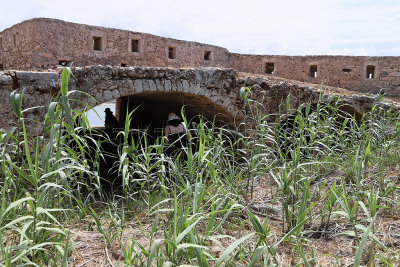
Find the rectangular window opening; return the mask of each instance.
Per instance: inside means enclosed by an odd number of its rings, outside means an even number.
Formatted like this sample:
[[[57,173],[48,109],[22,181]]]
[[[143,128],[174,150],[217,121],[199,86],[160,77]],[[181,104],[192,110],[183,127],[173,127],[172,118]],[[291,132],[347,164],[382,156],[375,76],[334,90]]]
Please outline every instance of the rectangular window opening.
[[[4,70],[3,64],[0,64],[0,71]]]
[[[168,47],[168,58],[171,59],[176,59],[176,47]]]
[[[131,39],[131,52],[140,52],[139,41],[139,39]]]
[[[375,67],[374,65],[368,65],[366,71],[366,78],[371,79],[375,78],[374,77]]]
[[[97,51],[101,51],[102,49],[102,38],[100,37],[93,37],[93,50]]]
[[[70,65],[70,61],[62,60],[60,60],[59,63],[59,65],[63,66],[67,66]]]
[[[267,62],[265,66],[265,73],[268,74],[273,74],[274,72],[274,63],[272,62]]]
[[[344,68],[343,70],[342,68],[342,72],[346,73],[350,73],[351,71],[352,70],[348,68]]]
[[[204,60],[208,61],[212,60],[212,52],[210,51],[204,51]]]
[[[311,65],[309,71],[309,76],[315,78],[317,77],[317,65]]]
[[[126,67],[128,65],[125,63],[121,63],[121,67]]]
[[[2,40],[3,40],[1,36],[0,39],[0,50],[4,49],[3,48]]]
[[[16,47],[16,34],[14,34],[13,37],[13,46]]]

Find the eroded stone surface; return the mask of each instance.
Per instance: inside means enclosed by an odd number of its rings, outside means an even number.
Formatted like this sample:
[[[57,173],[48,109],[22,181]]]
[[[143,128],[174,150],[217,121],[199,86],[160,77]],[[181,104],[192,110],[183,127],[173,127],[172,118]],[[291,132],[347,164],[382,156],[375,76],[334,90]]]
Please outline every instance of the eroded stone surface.
[[[87,94],[95,97],[98,103],[102,103],[130,96],[140,95],[150,100],[153,98],[159,100],[159,105],[163,105],[163,99],[173,101],[184,96],[189,106],[191,102],[196,104],[192,109],[202,111],[210,117],[215,113],[221,113],[228,124],[242,115],[243,104],[239,93],[241,86],[249,86],[252,90],[251,98],[260,103],[267,113],[274,114],[279,111],[279,107],[285,111],[286,98],[290,94],[290,103],[292,110],[304,103],[317,103],[322,90],[324,92],[323,101],[331,101],[340,98],[341,103],[345,104],[358,114],[366,112],[371,108],[375,100],[374,96],[360,95],[348,91],[344,94],[331,88],[321,89],[316,86],[279,79],[266,78],[238,72],[232,69],[206,68],[193,69],[155,68],[125,68],[95,65],[87,67],[72,69],[74,76],[70,83],[69,90],[76,90],[84,93],[76,93],[73,97],[78,99],[84,103],[95,104],[93,100]],[[61,71],[57,73],[8,71],[0,73],[0,96],[3,100],[0,110],[4,117],[0,121],[0,128],[9,128],[16,124],[10,103],[9,95],[13,90],[24,91],[23,109],[37,107],[26,113],[26,118],[31,118],[40,123],[30,122],[29,131],[34,134],[40,134],[43,130],[44,115],[51,100],[59,92]],[[379,105],[385,109],[389,109],[392,104],[383,102]],[[167,94],[174,94],[172,98]],[[74,108],[83,108],[81,105]]]

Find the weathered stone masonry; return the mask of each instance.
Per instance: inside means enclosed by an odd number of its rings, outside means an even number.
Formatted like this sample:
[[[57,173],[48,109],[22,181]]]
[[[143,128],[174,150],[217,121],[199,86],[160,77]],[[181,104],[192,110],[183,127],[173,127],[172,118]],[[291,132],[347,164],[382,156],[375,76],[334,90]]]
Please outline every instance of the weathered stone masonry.
[[[172,110],[179,112],[180,107],[184,104],[186,113],[190,119],[198,114],[202,114],[211,119],[217,114],[217,118],[229,124],[235,123],[235,118],[239,121],[242,114],[243,103],[240,97],[240,88],[245,85],[251,87],[253,92],[251,97],[260,102],[265,108],[267,113],[273,114],[285,109],[285,99],[290,93],[291,107],[295,110],[299,105],[310,102],[315,104],[320,96],[321,90],[316,86],[299,85],[261,76],[248,77],[248,74],[240,73],[232,69],[223,69],[211,68],[199,69],[187,68],[183,69],[167,68],[118,67],[94,65],[82,68],[73,68],[73,72],[76,79],[71,79],[69,86],[69,91],[76,90],[94,96],[100,104],[117,98],[117,118],[123,123],[127,104],[131,100],[129,110],[144,103],[144,110],[135,113],[134,120],[140,120],[140,116],[144,117],[147,122],[152,121],[155,127],[162,127],[165,115]],[[10,105],[9,95],[13,90],[24,91],[23,109],[36,108],[24,113],[24,118],[28,120],[29,130],[32,134],[40,134],[43,130],[44,115],[51,100],[59,92],[60,76],[61,72],[0,71],[0,96],[3,101],[0,110],[2,117],[0,121],[0,128],[9,128],[17,124]],[[358,114],[362,114],[370,109],[375,99],[371,96],[351,95],[340,95],[341,102],[348,111]],[[86,94],[76,92],[71,97],[93,106],[97,104],[92,98],[88,98]],[[385,103],[380,104],[385,110],[392,105]],[[330,95],[324,95],[323,101],[328,101]],[[74,107],[82,109],[82,105]],[[335,93],[334,98],[340,97]]]
[[[251,55],[231,54],[230,59],[232,63],[231,67],[245,72],[256,73],[266,72],[268,64],[273,64],[274,68],[272,75],[309,83],[319,84],[323,83],[326,85],[344,88],[359,92],[377,94],[383,87],[387,96],[400,101],[400,57],[386,57],[320,56],[267,56]]]
[[[49,66],[74,62],[75,66],[83,66],[97,64],[119,66],[182,67],[210,67],[233,68],[239,71],[281,77],[310,83],[319,84],[323,81],[332,86],[336,86],[360,92],[376,94],[380,89],[384,88],[387,95],[395,99],[400,99],[400,57],[363,57],[341,56],[285,56],[263,55],[247,55],[232,53],[222,47],[161,37],[149,34],[71,23],[54,19],[38,18],[22,22],[0,32],[0,69],[13,69],[24,70],[47,69]]]
[[[179,112],[181,107],[185,104],[187,116],[194,116],[202,114],[211,119],[216,115],[222,120],[228,122],[233,122],[234,114],[239,114],[240,102],[238,90],[235,86],[236,71],[229,69],[219,69],[211,68],[199,70],[195,69],[149,68],[131,67],[127,68],[95,65],[83,68],[74,68],[73,71],[75,79],[71,79],[69,85],[69,91],[78,91],[70,96],[74,98],[92,106],[112,100],[117,99],[117,117],[122,123],[125,119],[126,105],[130,97],[134,96],[131,105],[145,105],[145,116],[147,121],[159,123],[158,127],[162,127],[166,114],[171,111]],[[3,100],[0,110],[3,116],[0,122],[0,128],[9,128],[16,125],[9,98],[9,94],[14,90],[24,91],[23,105],[24,109],[36,107],[23,115],[30,122],[31,133],[37,134],[42,132],[44,115],[51,100],[59,91],[60,79],[61,72],[38,72],[16,71],[0,72],[0,96]],[[83,109],[82,104],[74,107]],[[136,116],[139,112],[135,112],[135,122],[138,116]],[[89,95],[95,97],[96,101],[88,96]]]
[[[39,18],[22,22],[0,33],[3,40],[3,47],[0,57],[1,63],[5,69],[29,70],[39,68],[46,68],[51,65],[74,62],[75,66],[83,66],[97,64],[119,66],[123,64],[127,66],[171,67],[192,66],[203,66],[226,67],[228,63],[228,50],[215,46],[160,37],[149,34],[71,23],[59,20]],[[205,52],[209,52],[208,60],[205,60]],[[15,46],[13,40],[16,40]]]

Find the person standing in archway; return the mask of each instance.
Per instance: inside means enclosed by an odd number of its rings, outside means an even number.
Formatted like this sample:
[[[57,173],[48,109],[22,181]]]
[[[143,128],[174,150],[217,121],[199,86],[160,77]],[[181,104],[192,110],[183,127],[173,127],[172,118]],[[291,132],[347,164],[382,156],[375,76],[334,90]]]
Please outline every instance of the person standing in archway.
[[[174,154],[180,149],[187,146],[187,142],[190,138],[190,134],[186,129],[181,120],[179,116],[178,116],[174,113],[169,113],[168,118],[167,124],[164,129],[164,139],[165,143],[169,144],[169,148],[168,146],[166,153],[170,155]]]
[[[115,129],[121,128],[120,127],[120,125],[118,121],[114,115],[110,108],[106,108],[105,111],[105,125],[106,129],[108,129],[112,131]]]

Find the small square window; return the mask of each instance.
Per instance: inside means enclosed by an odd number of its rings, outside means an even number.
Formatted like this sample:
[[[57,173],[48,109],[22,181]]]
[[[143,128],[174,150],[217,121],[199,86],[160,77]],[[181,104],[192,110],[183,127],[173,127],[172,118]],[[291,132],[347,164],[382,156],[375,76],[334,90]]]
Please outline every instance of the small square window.
[[[131,52],[140,52],[140,44],[139,39],[131,39]]]
[[[100,51],[102,50],[102,38],[100,37],[93,37],[93,50]]]
[[[366,78],[371,79],[375,78],[374,77],[375,67],[374,65],[368,65],[366,71]]]
[[[265,66],[265,73],[268,74],[273,74],[274,72],[274,63],[272,62],[267,62]]]
[[[176,47],[168,47],[168,58],[171,59],[176,59]]]
[[[315,78],[317,77],[317,65],[311,65],[309,69],[309,76]]]
[[[209,61],[213,60],[212,59],[212,52],[210,51],[204,51],[204,60]]]

